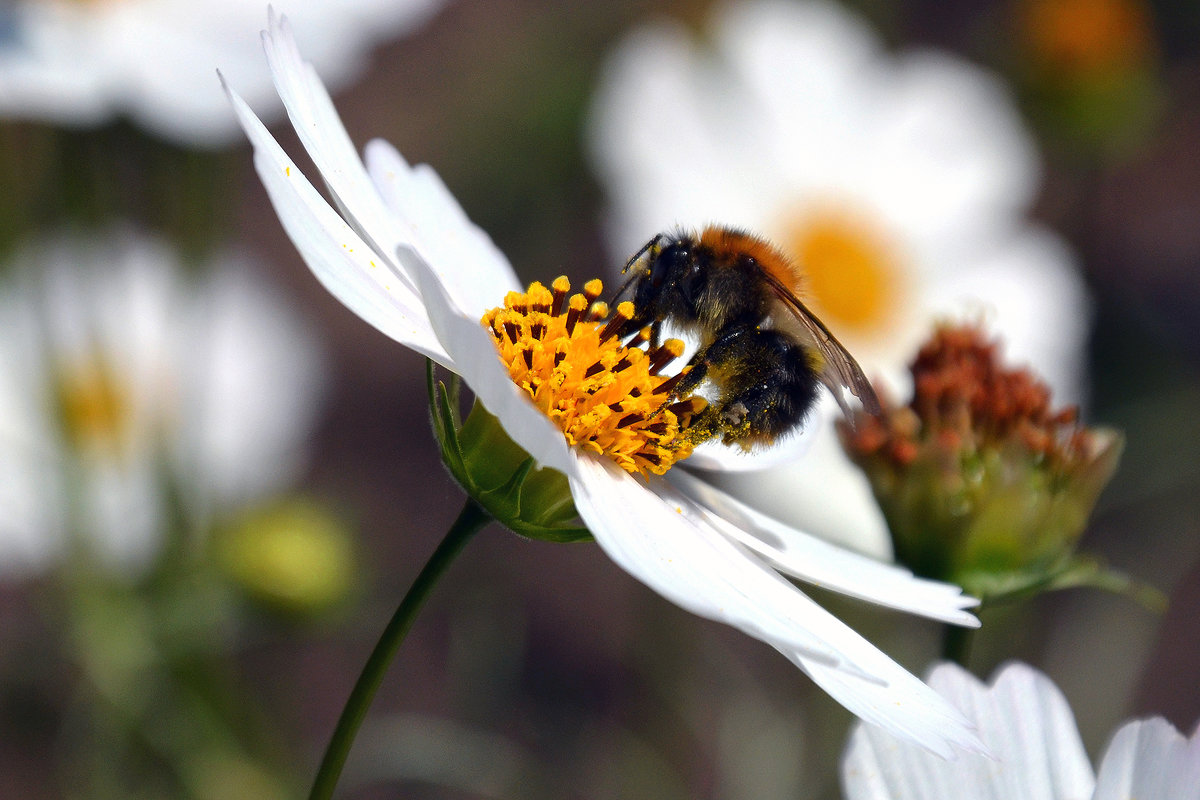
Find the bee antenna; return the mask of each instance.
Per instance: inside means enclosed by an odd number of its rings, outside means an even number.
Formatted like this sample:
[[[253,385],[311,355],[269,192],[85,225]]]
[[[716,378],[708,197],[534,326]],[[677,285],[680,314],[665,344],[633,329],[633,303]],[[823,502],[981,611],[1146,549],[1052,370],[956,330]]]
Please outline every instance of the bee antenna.
[[[615,307],[615,305],[626,292],[638,276],[636,273],[626,278],[613,296],[609,302],[610,307]]]
[[[666,236],[662,232],[654,236],[645,244],[627,261],[622,270],[622,275],[626,272],[644,255],[662,241]]]
[[[662,232],[654,236],[635,253],[626,263],[622,269],[622,274],[624,274],[648,252],[658,245],[666,236]],[[638,276],[636,273],[626,278],[611,299],[609,305],[615,308],[615,305],[626,292]]]

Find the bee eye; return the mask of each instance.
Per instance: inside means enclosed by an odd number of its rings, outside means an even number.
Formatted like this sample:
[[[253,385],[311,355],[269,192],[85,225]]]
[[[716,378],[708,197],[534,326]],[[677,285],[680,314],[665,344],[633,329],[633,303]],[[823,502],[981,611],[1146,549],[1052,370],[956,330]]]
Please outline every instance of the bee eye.
[[[657,288],[672,275],[677,275],[688,263],[690,259],[690,252],[685,246],[678,244],[672,244],[662,250],[652,263],[650,277],[651,281]]]

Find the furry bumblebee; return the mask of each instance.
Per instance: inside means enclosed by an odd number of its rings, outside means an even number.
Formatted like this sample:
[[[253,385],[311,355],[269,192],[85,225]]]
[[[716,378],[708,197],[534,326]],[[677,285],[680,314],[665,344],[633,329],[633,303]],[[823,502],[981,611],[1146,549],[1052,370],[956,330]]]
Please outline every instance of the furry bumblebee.
[[[711,225],[696,235],[684,231],[657,234],[626,263],[623,272],[629,275],[612,301],[630,291],[636,314],[623,326],[622,335],[631,335],[650,325],[652,345],[658,344],[664,322],[696,336],[700,344],[675,390],[677,397],[693,393],[707,379],[715,388],[715,397],[693,426],[700,438],[720,437],[727,444],[768,445],[781,435],[799,427],[817,400],[821,384],[828,388],[848,417],[851,410],[844,390],[855,396],[869,413],[881,414],[878,398],[858,363],[798,297],[803,272],[779,249],[764,239],[742,231]]]

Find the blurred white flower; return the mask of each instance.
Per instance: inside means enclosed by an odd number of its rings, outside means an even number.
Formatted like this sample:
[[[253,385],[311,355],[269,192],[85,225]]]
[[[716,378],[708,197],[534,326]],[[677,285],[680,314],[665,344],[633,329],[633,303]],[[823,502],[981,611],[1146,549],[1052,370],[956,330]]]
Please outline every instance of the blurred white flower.
[[[994,758],[965,753],[954,761],[936,758],[875,728],[858,725],[850,738],[841,768],[845,800],[992,800],[997,797],[1027,800],[1200,800],[1200,731],[1187,738],[1162,718],[1128,722],[1117,731],[1101,760],[1098,774],[1094,774],[1066,699],[1050,679],[1028,665],[1013,663],[998,671],[990,688],[956,665],[946,663],[935,668],[927,681],[974,722]]]
[[[1032,361],[1062,399],[1078,398],[1087,315],[1083,286],[1063,240],[1024,219],[1038,181],[1035,152],[1006,89],[992,76],[954,57],[933,51],[886,52],[861,19],[831,4],[760,2],[727,7],[713,22],[713,42],[696,43],[681,26],[665,23],[644,27],[619,46],[606,67],[592,111],[590,138],[594,161],[610,193],[614,263],[620,263],[653,233],[676,226],[731,225],[766,235],[795,256],[807,273],[806,300],[885,391],[907,391],[905,366],[937,319],[953,315],[987,321],[1016,362]],[[885,525],[865,480],[842,454],[832,427],[834,403],[826,396],[803,435],[812,437],[811,452],[795,466],[722,478],[722,484],[766,512],[816,533],[885,557],[890,551]]]
[[[314,68],[304,61],[285,21],[272,17],[265,41],[268,62],[296,132],[332,199],[332,205],[313,186],[239,96],[230,89],[230,98],[254,148],[255,165],[283,226],[312,272],[332,294],[381,332],[457,373],[513,440],[540,464],[565,474],[575,509],[602,549],[618,565],[664,597],[697,615],[724,622],[776,648],[852,712],[943,755],[979,746],[959,714],[921,682],[805,594],[791,579],[954,624],[977,626],[958,587],[914,578],[907,570],[878,563],[762,517],[692,476],[676,471],[670,477],[631,475],[592,438],[570,445],[564,432],[513,378],[483,317],[519,286],[512,267],[486,234],[471,222],[435,172],[426,165],[410,166],[393,147],[379,139],[368,144],[363,164]],[[539,352],[563,357],[529,359],[527,363],[567,364],[589,372],[603,362],[594,346],[571,349],[569,337]],[[557,386],[574,401],[587,390],[580,380],[570,379]],[[632,369],[614,364],[608,372],[615,383]],[[508,337],[532,348],[514,321]],[[546,310],[556,305],[549,290],[542,287]],[[573,313],[562,308],[546,316],[561,320]],[[629,405],[651,393],[625,394]],[[534,324],[547,336],[553,321]],[[528,309],[544,300],[515,303]],[[547,380],[540,395],[556,391]]]
[[[275,294],[251,276],[252,266],[239,258],[223,258],[204,279],[183,274],[179,256],[161,242],[124,231],[99,238],[67,237],[29,244],[12,258],[0,287],[0,478],[0,574],[14,575],[46,567],[73,545],[119,571],[136,572],[155,556],[172,503],[178,503],[194,525],[204,525],[213,515],[282,488],[302,466],[305,440],[314,420],[322,376],[314,339]]]
[[[217,147],[233,142],[239,129],[213,76],[218,66],[242,85],[247,95],[274,118],[282,110],[271,85],[258,68],[262,45],[254,32],[268,3],[262,0],[8,0],[0,10],[0,116],[71,125],[96,125],[122,113],[163,138],[188,146]],[[443,0],[276,0],[275,6],[288,13],[314,60],[335,86],[347,83],[363,69],[370,47],[419,26],[442,5]]]

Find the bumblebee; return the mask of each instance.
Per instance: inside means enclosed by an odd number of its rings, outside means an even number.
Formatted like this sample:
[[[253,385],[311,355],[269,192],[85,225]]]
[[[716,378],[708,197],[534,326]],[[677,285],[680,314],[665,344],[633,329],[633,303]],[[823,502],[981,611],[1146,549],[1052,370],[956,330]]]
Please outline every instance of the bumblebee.
[[[747,447],[772,444],[777,437],[798,427],[816,403],[821,384],[828,388],[848,417],[852,409],[842,391],[849,390],[870,414],[881,414],[878,398],[857,362],[826,327],[797,297],[803,273],[780,249],[763,239],[740,230],[709,225],[697,235],[684,231],[657,234],[630,258],[622,272],[630,274],[613,299],[613,304],[630,291],[635,313],[623,327],[622,335],[632,335],[650,326],[651,346],[657,346],[665,322],[699,338],[699,348],[683,370],[674,391],[676,396],[690,395],[707,379],[715,389],[713,398],[691,427],[697,441],[720,436],[724,443]]]

